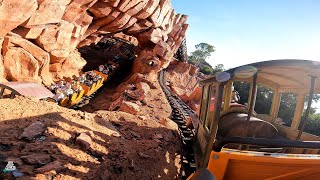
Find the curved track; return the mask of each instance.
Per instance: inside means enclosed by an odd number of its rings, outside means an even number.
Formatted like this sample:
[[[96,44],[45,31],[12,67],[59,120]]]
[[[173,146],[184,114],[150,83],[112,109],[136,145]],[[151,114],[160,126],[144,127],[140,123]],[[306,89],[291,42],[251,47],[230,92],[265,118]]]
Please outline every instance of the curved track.
[[[182,179],[185,179],[195,171],[196,169],[194,158],[193,147],[194,136],[194,131],[193,131],[186,126],[186,122],[190,117],[190,115],[195,113],[192,109],[185,104],[177,95],[173,93],[167,85],[166,86],[165,72],[166,71],[162,70],[159,75],[159,81],[160,85],[166,96],[169,102],[172,109],[172,113],[171,118],[177,124],[179,128],[179,132],[181,137],[182,147],[182,169],[181,173]]]

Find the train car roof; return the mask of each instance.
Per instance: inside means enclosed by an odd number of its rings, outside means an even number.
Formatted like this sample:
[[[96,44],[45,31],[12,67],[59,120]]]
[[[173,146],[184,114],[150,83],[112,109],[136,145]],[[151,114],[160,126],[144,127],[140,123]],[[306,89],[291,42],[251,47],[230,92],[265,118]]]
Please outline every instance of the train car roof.
[[[275,60],[259,62],[236,67],[215,75],[201,82],[203,84],[217,82],[223,82],[220,80],[226,81],[230,79],[247,79],[252,77],[255,72],[258,72],[258,80],[268,81],[278,87],[284,89],[309,89],[311,83],[310,76],[314,76],[318,78],[316,80],[315,87],[316,91],[320,91],[320,61],[301,60],[291,59],[284,59],[280,60]]]

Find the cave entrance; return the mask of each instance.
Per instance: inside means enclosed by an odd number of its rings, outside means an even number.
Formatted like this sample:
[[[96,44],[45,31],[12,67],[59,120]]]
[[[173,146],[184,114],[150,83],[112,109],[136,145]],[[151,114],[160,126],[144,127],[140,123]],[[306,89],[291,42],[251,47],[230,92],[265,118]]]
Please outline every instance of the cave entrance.
[[[111,37],[106,37],[96,44],[93,44],[79,48],[81,55],[87,62],[86,66],[83,68],[83,72],[100,69],[99,68],[100,65],[109,64],[110,62],[118,64],[119,66],[109,80],[105,82],[105,86],[101,89],[99,93],[94,96],[89,102],[85,103],[85,105],[78,108],[79,110],[89,112],[93,112],[97,110],[104,109],[111,103],[111,97],[115,92],[115,88],[120,84],[130,75],[134,59],[135,59],[135,52],[137,49],[137,43],[133,43],[130,41],[125,40],[121,38]]]
[[[137,46],[134,42],[115,37],[106,37],[96,44],[93,44],[79,48],[81,55],[87,62],[83,69],[83,72],[94,70],[98,69],[100,65],[106,64],[110,61],[119,65],[118,69],[108,83],[108,84],[114,82],[114,83],[121,82],[130,74],[133,62],[135,58],[135,50]]]

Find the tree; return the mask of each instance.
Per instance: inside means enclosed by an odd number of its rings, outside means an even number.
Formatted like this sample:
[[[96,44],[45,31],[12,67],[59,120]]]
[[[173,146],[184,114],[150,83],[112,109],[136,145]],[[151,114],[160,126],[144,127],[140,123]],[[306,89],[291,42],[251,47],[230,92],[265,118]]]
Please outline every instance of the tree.
[[[190,63],[195,65],[200,68],[200,71],[205,74],[211,74],[213,73],[213,69],[211,65],[205,61],[209,56],[210,58],[211,53],[215,51],[215,47],[209,44],[205,43],[201,43],[196,45],[195,46],[196,50],[193,52],[191,52],[191,54],[188,58],[188,60]]]
[[[213,74],[213,70],[212,67],[206,66],[207,65],[203,66],[200,70],[200,72],[201,72],[207,75]]]
[[[214,67],[216,68],[213,68],[213,73],[211,74],[215,74],[215,73],[224,71],[225,69],[223,64],[218,64]]]

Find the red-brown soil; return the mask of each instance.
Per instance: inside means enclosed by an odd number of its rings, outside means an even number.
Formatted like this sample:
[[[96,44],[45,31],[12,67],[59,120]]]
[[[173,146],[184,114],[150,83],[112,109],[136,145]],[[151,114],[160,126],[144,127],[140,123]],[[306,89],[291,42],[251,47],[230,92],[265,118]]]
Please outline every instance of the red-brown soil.
[[[173,179],[178,177],[180,166],[180,143],[176,125],[166,118],[170,115],[170,110],[161,90],[152,90],[151,94],[148,98],[148,102],[149,106],[145,105],[140,114],[135,116],[124,112],[113,112],[102,110],[92,113],[77,111],[60,107],[54,103],[41,101],[20,97],[13,99],[0,99],[0,166],[1,170],[5,167],[8,159],[12,159],[18,170],[24,174],[20,179],[32,179],[32,177],[37,177],[34,179],[154,179],[158,178],[165,179]],[[38,164],[31,165],[20,159],[22,156],[34,154],[36,155],[44,153],[50,155],[51,161],[60,161],[64,169],[60,172],[55,172],[37,173],[36,169],[44,165]],[[19,138],[25,128],[35,121],[41,122],[45,125],[44,140],[38,138],[28,142]],[[79,146],[75,144],[75,137],[82,132],[87,132],[90,136],[92,140],[90,149],[85,151]],[[1,173],[0,179],[8,179],[12,178],[11,173]]]

